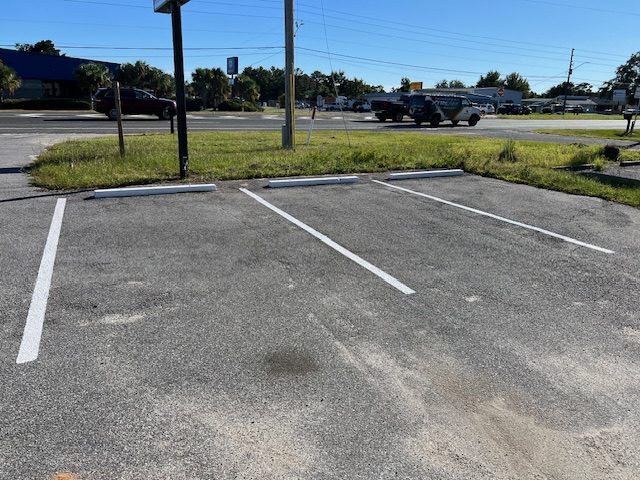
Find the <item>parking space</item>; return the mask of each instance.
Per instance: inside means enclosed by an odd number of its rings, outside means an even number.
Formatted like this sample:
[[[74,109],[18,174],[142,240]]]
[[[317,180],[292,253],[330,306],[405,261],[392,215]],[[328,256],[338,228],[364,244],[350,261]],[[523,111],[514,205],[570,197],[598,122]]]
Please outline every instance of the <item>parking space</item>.
[[[94,200],[89,193],[67,195],[38,360],[17,364],[18,347],[58,197],[15,202],[13,214],[25,217],[12,234],[2,233],[0,243],[11,250],[12,261],[3,255],[4,316],[0,381],[8,387],[0,408],[2,430],[12,434],[0,440],[0,472],[8,478],[50,478],[62,470],[88,478],[444,478],[526,478],[542,474],[554,478],[572,478],[573,472],[612,471],[610,478],[632,478],[637,472],[640,417],[634,409],[640,377],[638,316],[640,216],[636,210],[602,201],[559,194],[472,176],[388,182],[384,175],[363,175],[358,184],[280,189],[264,188],[265,181],[225,182],[213,193]],[[15,242],[21,236],[30,238],[22,253]]]

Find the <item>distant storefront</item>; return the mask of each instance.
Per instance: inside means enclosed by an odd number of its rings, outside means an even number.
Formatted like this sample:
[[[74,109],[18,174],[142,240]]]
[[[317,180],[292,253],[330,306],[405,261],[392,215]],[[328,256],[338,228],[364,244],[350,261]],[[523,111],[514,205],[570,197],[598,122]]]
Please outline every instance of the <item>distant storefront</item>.
[[[38,98],[42,99],[49,98],[81,98],[86,97],[86,92],[82,92],[73,73],[78,66],[88,63],[96,63],[104,65],[114,74],[119,64],[85,59],[5,49],[0,49],[0,60],[4,65],[13,69],[22,81],[21,87],[15,91],[11,98]],[[5,99],[9,94],[5,92]]]

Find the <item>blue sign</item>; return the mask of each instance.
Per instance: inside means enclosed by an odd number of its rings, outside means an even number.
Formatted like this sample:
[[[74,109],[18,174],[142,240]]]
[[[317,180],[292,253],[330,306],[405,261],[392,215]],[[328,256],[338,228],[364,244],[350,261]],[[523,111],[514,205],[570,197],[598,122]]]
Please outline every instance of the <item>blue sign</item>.
[[[230,57],[228,58],[227,59],[227,74],[230,75],[237,75],[238,73],[238,57]]]

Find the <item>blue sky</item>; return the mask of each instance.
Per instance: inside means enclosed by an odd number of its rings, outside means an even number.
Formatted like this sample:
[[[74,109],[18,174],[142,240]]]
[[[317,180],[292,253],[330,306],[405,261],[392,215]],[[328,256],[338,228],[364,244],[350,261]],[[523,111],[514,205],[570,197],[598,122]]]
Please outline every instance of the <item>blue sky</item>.
[[[533,91],[540,93],[566,80],[572,47],[575,51],[572,82],[588,82],[596,89],[615,75],[615,69],[640,49],[640,3],[636,0],[599,1],[593,0],[513,0],[455,1],[407,0],[400,2],[381,0],[294,0],[296,24],[296,66],[305,72],[343,70],[349,78],[360,78],[373,85],[383,85],[387,90],[399,85],[402,77],[423,82],[425,89],[444,79],[473,84],[490,70],[498,70],[502,75],[517,72],[528,80]],[[0,47],[13,48],[16,43],[34,43],[48,38],[67,56],[122,63],[142,60],[169,73],[173,72],[171,16],[153,12],[153,0],[4,0],[0,15]],[[248,66],[284,67],[284,0],[191,0],[181,8],[186,78],[197,67],[226,69],[226,57],[238,56],[240,70]]]

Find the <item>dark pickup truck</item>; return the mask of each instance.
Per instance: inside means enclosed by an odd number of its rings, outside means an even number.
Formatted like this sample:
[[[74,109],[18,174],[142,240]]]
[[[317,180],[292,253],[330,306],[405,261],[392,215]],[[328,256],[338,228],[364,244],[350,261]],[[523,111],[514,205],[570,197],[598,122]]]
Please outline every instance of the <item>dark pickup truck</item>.
[[[380,121],[385,121],[388,119],[392,119],[392,121],[401,122],[405,115],[409,114],[409,105],[410,95],[402,95],[399,100],[395,101],[383,100],[375,100],[371,102],[371,110]]]

